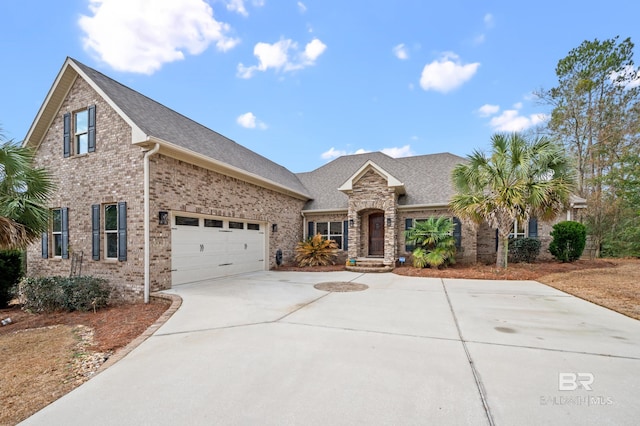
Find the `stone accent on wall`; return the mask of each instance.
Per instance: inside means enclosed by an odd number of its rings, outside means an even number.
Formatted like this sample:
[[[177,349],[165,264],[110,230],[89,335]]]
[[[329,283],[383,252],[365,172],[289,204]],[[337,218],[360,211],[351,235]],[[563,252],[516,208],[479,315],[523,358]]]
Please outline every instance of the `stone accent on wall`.
[[[349,258],[368,257],[368,216],[375,212],[382,212],[384,216],[385,231],[384,256],[383,261],[385,265],[395,265],[397,254],[397,195],[395,189],[389,187],[386,179],[371,169],[354,183],[349,198],[349,206],[348,219],[354,221],[353,231],[349,235]]]

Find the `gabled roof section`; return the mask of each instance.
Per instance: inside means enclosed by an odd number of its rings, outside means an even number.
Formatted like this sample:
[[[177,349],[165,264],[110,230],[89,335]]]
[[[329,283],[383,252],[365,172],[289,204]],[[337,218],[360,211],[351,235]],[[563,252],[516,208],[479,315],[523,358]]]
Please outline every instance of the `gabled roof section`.
[[[132,128],[132,144],[161,143],[161,153],[196,163],[262,186],[273,187],[303,199],[310,199],[308,192],[296,175],[287,169],[208,128],[71,58],[67,58],[33,123],[23,144],[36,147],[40,144],[76,78],[80,77],[86,80]]]
[[[380,152],[372,152],[363,154],[349,155],[340,157],[311,172],[296,174],[300,180],[309,191],[312,198],[304,207],[305,211],[320,210],[331,210],[346,211],[348,207],[348,195],[338,190],[349,179],[358,174],[359,170],[366,168],[366,164],[370,161],[400,182],[404,185],[405,195],[401,195],[399,199],[399,207],[424,206],[442,206],[447,205],[451,197],[455,192],[451,176],[452,171],[456,164],[466,162],[464,158],[448,153],[434,154],[400,158],[393,158]]]
[[[367,160],[367,162],[338,188],[338,190],[347,193],[353,190],[353,185],[359,180],[368,172],[372,170],[378,174],[386,180],[388,184],[388,187],[394,188],[399,193],[404,193],[404,184],[388,172],[371,160]]]

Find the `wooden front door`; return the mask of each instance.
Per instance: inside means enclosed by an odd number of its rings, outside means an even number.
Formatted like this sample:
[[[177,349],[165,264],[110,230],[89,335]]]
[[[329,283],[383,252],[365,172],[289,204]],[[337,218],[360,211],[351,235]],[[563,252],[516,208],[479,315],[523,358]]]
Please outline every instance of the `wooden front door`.
[[[373,214],[369,216],[369,256],[376,257],[384,257],[384,242],[385,238],[384,221],[384,215],[380,213],[381,214]]]

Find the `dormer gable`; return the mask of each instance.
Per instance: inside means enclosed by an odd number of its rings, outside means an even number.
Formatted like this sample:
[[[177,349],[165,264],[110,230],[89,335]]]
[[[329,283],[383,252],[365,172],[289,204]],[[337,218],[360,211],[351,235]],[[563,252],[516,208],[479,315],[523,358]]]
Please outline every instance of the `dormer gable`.
[[[394,189],[397,194],[405,194],[405,189],[404,184],[398,179],[371,160],[369,160],[359,169],[338,188],[338,190],[347,194],[353,191],[354,184],[355,184],[370,171],[375,173],[382,177],[387,182],[387,186]]]

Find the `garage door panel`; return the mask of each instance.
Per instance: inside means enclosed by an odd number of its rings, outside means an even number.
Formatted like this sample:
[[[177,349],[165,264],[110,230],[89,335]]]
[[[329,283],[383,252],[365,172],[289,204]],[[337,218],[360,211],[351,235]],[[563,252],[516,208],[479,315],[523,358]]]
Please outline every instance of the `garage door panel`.
[[[176,285],[216,278],[240,273],[264,270],[265,266],[264,258],[266,233],[262,230],[248,229],[247,224],[243,222],[244,229],[228,229],[228,222],[224,220],[224,229],[212,227],[204,227],[202,217],[198,226],[184,226],[176,225],[172,226],[172,284]],[[264,223],[259,227],[264,230]],[[217,218],[216,222],[223,222]]]

